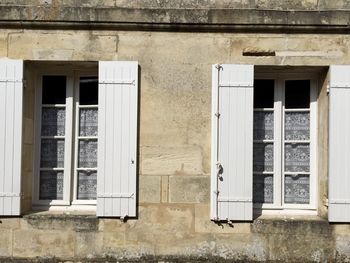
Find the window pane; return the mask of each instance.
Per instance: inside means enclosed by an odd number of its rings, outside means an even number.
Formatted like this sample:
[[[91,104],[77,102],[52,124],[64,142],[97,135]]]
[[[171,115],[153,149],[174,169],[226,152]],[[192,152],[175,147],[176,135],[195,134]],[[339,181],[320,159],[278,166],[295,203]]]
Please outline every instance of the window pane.
[[[310,170],[310,146],[311,145],[307,144],[287,143],[289,144],[285,144],[285,171],[288,172],[309,172]]]
[[[63,168],[64,166],[64,143],[65,143],[64,139],[42,139],[41,142],[41,160],[40,164],[42,168]]]
[[[39,195],[39,199],[44,200],[62,200],[63,198],[63,172],[61,171],[41,171],[40,174],[40,184]]]
[[[256,203],[273,203],[273,175],[264,175],[260,174],[262,175],[254,175],[253,182],[253,202]]]
[[[82,136],[97,136],[98,128],[98,110],[96,109],[80,109],[79,124],[79,135]]]
[[[268,171],[273,171],[273,144],[271,143],[254,143],[253,152],[253,171],[257,172]]]
[[[63,108],[53,108],[49,107],[51,108],[42,108],[42,118],[41,135],[44,136],[64,136],[65,134],[65,109]]]
[[[78,167],[81,168],[93,168],[97,167],[97,140],[80,140],[79,143],[79,148]]]
[[[285,108],[288,109],[305,108],[309,108],[310,106],[310,80],[289,80],[285,82]]]
[[[79,101],[80,105],[97,105],[98,103],[98,78],[96,77],[81,77],[80,80],[80,96]]]
[[[288,140],[308,140],[310,137],[310,113],[308,112],[286,112],[285,115],[285,139]]]
[[[257,79],[255,80],[254,81],[254,108],[273,108],[274,106],[274,80],[262,80]]]
[[[42,103],[45,104],[65,104],[66,98],[66,76],[43,76],[42,91]]]
[[[274,113],[272,112],[254,112],[254,140],[274,139]]]
[[[84,200],[94,200],[96,199],[97,179],[97,175],[96,171],[79,171],[78,174],[78,184],[77,199]]]
[[[290,204],[308,204],[310,199],[310,190],[309,192],[310,187],[309,176],[299,175],[295,176],[287,175],[285,177],[285,193],[284,202]]]

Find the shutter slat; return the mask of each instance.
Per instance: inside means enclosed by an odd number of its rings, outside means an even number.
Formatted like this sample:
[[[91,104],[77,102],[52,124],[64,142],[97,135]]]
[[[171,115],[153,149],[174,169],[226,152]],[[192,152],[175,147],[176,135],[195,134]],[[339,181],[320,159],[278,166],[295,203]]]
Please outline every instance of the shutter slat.
[[[349,190],[350,186],[350,158],[350,140],[349,136],[350,132],[350,120],[346,117],[350,115],[350,66],[330,66],[330,90],[329,113],[329,207],[328,216],[330,222],[350,222],[350,194]]]
[[[5,81],[0,82],[0,97],[1,95],[0,117],[0,188],[0,215],[20,215],[21,168],[22,129],[22,121],[23,87],[22,83],[23,71],[23,61],[19,60],[0,59],[0,79]]]
[[[138,62],[133,62],[100,61],[99,66],[99,105],[100,109],[99,120],[99,139],[98,186],[97,209],[97,216],[103,216],[132,217],[136,216],[136,176],[137,122]]]
[[[252,182],[253,116],[253,66],[249,65],[221,65],[222,69],[219,72],[219,79],[215,64],[213,70],[213,119],[212,123],[213,127],[212,132],[213,139],[212,162],[212,191],[211,201],[212,205],[211,214],[212,219],[219,220],[252,220],[253,209],[252,206]],[[223,171],[222,176],[222,180],[216,180],[217,174],[216,168],[217,154],[219,162],[222,166]],[[217,106],[219,106],[220,117],[217,123],[215,115]],[[217,199],[215,192],[217,188],[219,191],[219,199]],[[214,79],[218,77],[218,81]]]

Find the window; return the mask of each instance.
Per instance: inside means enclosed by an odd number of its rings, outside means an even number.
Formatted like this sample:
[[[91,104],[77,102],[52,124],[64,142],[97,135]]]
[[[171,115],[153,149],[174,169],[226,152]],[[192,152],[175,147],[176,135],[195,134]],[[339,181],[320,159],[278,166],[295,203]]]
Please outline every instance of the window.
[[[316,83],[311,77],[291,77],[286,75],[280,78],[256,78],[254,82],[253,164],[253,197],[254,207],[270,209],[316,209],[316,174],[315,170],[316,116]]]
[[[36,111],[36,164],[34,196],[34,203],[38,205],[96,205],[97,185],[97,172],[98,98],[98,80],[96,72],[75,72],[46,72],[38,76]]]
[[[253,219],[253,212],[258,216],[264,209],[264,213],[290,213],[315,214],[317,205],[316,141],[317,107],[316,103],[318,95],[316,80],[318,76],[315,70],[296,69],[284,68],[268,69],[264,66],[257,69],[268,73],[255,72],[254,65],[232,64],[221,64],[212,66],[212,116],[211,211],[211,219],[217,221],[249,221]]]

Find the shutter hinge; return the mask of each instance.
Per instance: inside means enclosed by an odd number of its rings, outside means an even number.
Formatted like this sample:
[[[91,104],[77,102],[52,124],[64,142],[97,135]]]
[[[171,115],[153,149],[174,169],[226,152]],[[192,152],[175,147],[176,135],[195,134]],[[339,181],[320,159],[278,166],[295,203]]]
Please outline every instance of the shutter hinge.
[[[217,172],[217,176],[219,180],[222,180],[222,176],[221,176],[223,168],[220,162],[217,162],[216,164]]]
[[[326,87],[326,90],[327,96],[330,92],[330,85],[329,80]]]
[[[222,70],[223,68],[221,64],[218,64],[215,66],[217,70]]]
[[[120,220],[125,223],[127,220],[128,216],[126,213],[125,215],[120,217]]]
[[[215,115],[218,119],[220,117],[220,113],[218,112],[216,112]]]

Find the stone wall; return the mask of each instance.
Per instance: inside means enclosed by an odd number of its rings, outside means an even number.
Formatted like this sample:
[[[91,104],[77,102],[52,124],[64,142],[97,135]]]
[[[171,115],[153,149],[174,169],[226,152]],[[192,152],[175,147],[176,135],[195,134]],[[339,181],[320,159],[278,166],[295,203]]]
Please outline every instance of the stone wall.
[[[275,34],[257,33],[162,32],[113,30],[31,29],[19,26],[0,30],[0,56],[26,60],[25,67],[23,161],[22,187],[24,194],[22,209],[26,214],[21,218],[0,218],[0,259],[17,258],[39,258],[72,260],[104,258],[108,260],[121,259],[205,259],[219,262],[226,259],[263,261],[268,260],[279,260],[283,262],[323,262],[350,260],[350,225],[335,224],[331,225],[323,219],[327,214],[327,129],[320,129],[318,135],[319,170],[318,177],[318,213],[320,217],[260,217],[252,223],[216,224],[209,217],[210,182],[211,78],[211,65],[217,63],[245,63],[267,68],[273,66],[292,70],[304,67],[317,69],[320,78],[318,99],[319,127],[327,127],[327,67],[332,64],[347,64],[350,60],[349,48],[350,38],[347,34],[289,34],[281,32]],[[32,213],[31,206],[33,171],[33,147],[35,91],[33,72],[37,65],[46,61],[87,62],[100,60],[137,60],[140,66],[139,185],[139,195],[138,218],[123,222],[118,219],[98,219],[92,214],[70,213]],[[259,8],[280,9],[288,4],[291,9],[349,9],[346,1],[304,1],[271,1],[203,1],[203,7]],[[119,8],[196,8],[199,1],[133,1],[131,6],[130,1],[111,1],[65,1],[66,5],[90,6],[95,4],[102,8],[110,5]],[[15,1],[17,5],[64,5],[56,1]],[[9,13],[8,17],[16,18],[21,17],[21,13]],[[12,6],[14,1],[1,1],[1,5]],[[270,56],[253,55],[264,52],[274,54]]]

